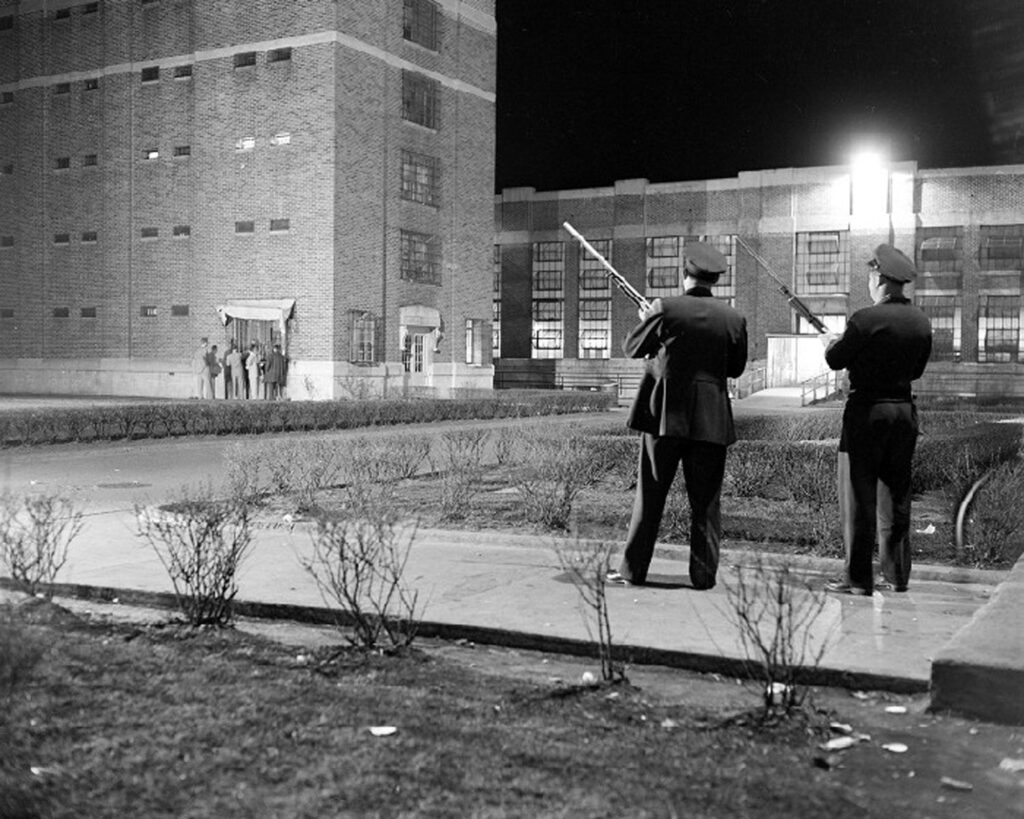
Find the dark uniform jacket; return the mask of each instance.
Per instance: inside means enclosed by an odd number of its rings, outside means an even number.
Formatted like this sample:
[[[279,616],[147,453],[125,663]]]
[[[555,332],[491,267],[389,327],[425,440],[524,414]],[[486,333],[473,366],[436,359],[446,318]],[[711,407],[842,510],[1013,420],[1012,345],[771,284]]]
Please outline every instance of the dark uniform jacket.
[[[745,319],[725,302],[713,298],[709,288],[697,286],[688,291],[686,295],[655,300],[654,312],[631,332],[623,342],[623,351],[630,358],[650,358],[627,421],[630,428],[659,436],[668,436],[727,445],[736,440],[730,401],[727,389],[727,378],[740,376],[747,362],[747,335]]]
[[[851,391],[850,400],[858,403],[882,400],[911,400],[911,382],[921,377],[931,352],[932,336],[930,322],[922,310],[903,297],[887,297],[884,301],[857,311],[851,316],[843,335],[826,351],[826,360],[831,369],[848,369]]]

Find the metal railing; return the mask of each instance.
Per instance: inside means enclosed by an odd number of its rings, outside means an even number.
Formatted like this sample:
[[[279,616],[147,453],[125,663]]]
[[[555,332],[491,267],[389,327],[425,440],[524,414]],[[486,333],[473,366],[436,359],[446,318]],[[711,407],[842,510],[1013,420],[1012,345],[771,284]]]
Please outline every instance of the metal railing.
[[[830,370],[801,382],[801,406],[808,406],[808,405],[842,396],[844,392],[844,382],[843,371],[834,371]]]

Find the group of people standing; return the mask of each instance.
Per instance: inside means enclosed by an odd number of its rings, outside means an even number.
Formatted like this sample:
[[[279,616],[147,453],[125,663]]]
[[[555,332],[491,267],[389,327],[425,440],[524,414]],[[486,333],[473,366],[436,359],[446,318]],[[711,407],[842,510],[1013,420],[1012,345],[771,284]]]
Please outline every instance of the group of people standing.
[[[720,501],[727,447],[736,440],[727,380],[743,373],[747,358],[746,319],[733,308],[712,296],[711,288],[727,268],[727,259],[711,245],[700,242],[687,245],[683,296],[658,299],[640,310],[640,323],[622,342],[625,355],[649,360],[629,416],[628,425],[641,433],[638,479],[632,517],[620,566],[605,577],[611,585],[645,585],[669,489],[681,463],[691,511],[690,585],[700,591],[715,586],[722,530]],[[866,263],[866,283],[872,304],[852,314],[842,334],[822,334],[828,367],[848,370],[850,389],[844,412],[838,460],[839,513],[846,555],[845,575],[825,584],[829,592],[867,596],[879,589],[907,592],[910,572],[911,465],[919,430],[910,382],[922,376],[931,352],[932,332],[928,317],[905,296],[902,288],[917,276],[911,259],[888,244],[881,244]],[[879,577],[872,569],[872,558],[877,543],[880,556]]]
[[[192,370],[194,378],[194,398],[216,398],[215,386],[217,377],[223,373],[223,399],[259,399],[276,400],[282,398],[287,376],[287,360],[281,350],[281,344],[274,344],[271,352],[267,355],[260,344],[252,342],[247,350],[241,351],[233,339],[230,343],[228,351],[222,358],[218,351],[218,345],[210,345],[208,338],[203,337],[192,358]]]

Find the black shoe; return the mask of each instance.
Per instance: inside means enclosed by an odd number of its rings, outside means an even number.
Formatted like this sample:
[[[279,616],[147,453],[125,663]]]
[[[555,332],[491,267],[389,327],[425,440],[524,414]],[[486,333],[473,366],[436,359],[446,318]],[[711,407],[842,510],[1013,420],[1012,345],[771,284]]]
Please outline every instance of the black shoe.
[[[829,592],[859,596],[872,596],[872,590],[857,586],[843,580],[833,580],[825,583],[824,589]]]
[[[897,585],[883,578],[880,578],[875,581],[874,588],[881,591],[891,591],[897,593],[903,593],[908,591],[908,585]]]
[[[638,585],[624,576],[619,571],[611,570],[605,574],[605,583],[609,585],[626,586],[633,586]]]

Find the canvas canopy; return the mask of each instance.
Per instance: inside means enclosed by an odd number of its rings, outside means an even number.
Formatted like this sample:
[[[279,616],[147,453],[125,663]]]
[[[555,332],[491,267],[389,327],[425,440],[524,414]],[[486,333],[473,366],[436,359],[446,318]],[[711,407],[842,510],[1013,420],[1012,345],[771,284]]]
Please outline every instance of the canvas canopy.
[[[295,304],[295,299],[255,299],[251,300],[231,300],[216,308],[223,325],[227,325],[232,319],[240,319],[270,321],[276,321],[279,325],[283,337],[286,333],[286,321],[291,317]]]

